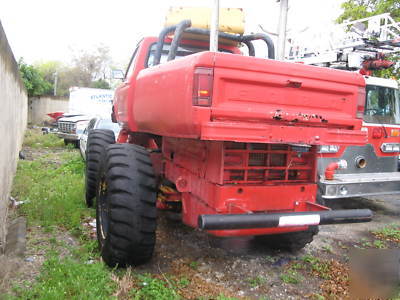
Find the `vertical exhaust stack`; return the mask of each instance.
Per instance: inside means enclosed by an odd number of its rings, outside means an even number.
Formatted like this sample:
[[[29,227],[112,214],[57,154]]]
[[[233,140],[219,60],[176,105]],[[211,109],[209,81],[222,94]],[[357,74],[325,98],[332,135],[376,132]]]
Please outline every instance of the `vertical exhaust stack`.
[[[212,12],[211,20],[210,37],[210,51],[213,52],[218,52],[218,41],[219,21],[219,9],[220,5],[219,0],[213,0],[214,2]]]

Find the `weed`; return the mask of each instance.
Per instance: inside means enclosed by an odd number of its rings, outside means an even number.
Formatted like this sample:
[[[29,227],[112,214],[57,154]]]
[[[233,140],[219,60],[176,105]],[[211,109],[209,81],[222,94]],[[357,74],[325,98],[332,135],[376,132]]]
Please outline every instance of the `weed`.
[[[238,300],[238,298],[223,296],[225,295],[220,295],[215,299],[218,300]]]
[[[18,299],[104,299],[109,297],[115,289],[115,285],[110,277],[110,273],[102,262],[95,262],[92,264],[83,264],[70,258],[59,260],[58,254],[54,251],[50,251],[50,256],[44,263],[41,275],[36,283],[31,288],[27,289],[16,288],[15,291]]]
[[[324,248],[322,249],[328,253],[333,253],[332,247],[329,245],[325,245],[321,248]]]
[[[26,146],[28,146],[34,148],[50,148],[61,147],[65,144],[63,144],[63,140],[59,138],[54,134],[47,134],[43,135],[40,131],[34,130],[27,130],[25,135],[24,144]]]
[[[400,229],[399,225],[393,224],[390,225],[375,231],[372,231],[372,232],[377,238],[391,241],[395,242],[400,243]]]
[[[304,269],[305,267],[304,263],[294,262],[296,263],[292,263],[290,267],[291,269],[295,270]]]
[[[383,249],[387,248],[385,242],[380,240],[374,240],[373,245],[375,247],[379,249]]]
[[[261,285],[265,283],[266,279],[261,276],[259,276],[252,278],[248,279],[248,282],[251,287],[256,287]]]
[[[316,273],[318,276],[324,279],[330,279],[330,264],[331,263],[322,261],[318,258],[314,257],[310,255],[305,255],[302,259],[304,263],[305,263],[311,268],[312,272]]]
[[[311,299],[316,300],[325,300],[325,297],[319,294],[313,294],[311,297]]]
[[[289,269],[284,272],[284,273],[280,275],[280,279],[284,282],[290,284],[297,284],[303,281],[304,279],[304,277],[296,271],[291,269]]]
[[[188,286],[190,284],[190,280],[188,278],[184,277],[182,278],[178,281],[179,286],[183,287],[183,288]]]
[[[53,226],[59,226],[78,233],[82,230],[81,223],[82,217],[90,215],[89,210],[85,208],[83,197],[84,193],[83,174],[84,166],[82,161],[77,152],[69,152],[62,155],[58,165],[49,164],[46,159],[39,158],[34,161],[19,161],[18,166],[17,173],[14,180],[13,192],[13,196],[25,202],[21,207],[21,213],[27,216],[29,224],[41,225],[47,230],[53,230]]]
[[[199,266],[199,262],[195,261],[193,261],[189,263],[189,267],[193,269],[193,270],[197,270]]]
[[[276,258],[272,256],[267,255],[265,258],[266,262],[270,263],[271,264],[275,263],[276,262]]]
[[[371,242],[367,239],[366,238],[362,238],[361,240],[361,244],[362,248],[368,248],[372,247],[372,246]]]
[[[139,285],[140,287],[131,291],[130,295],[131,295],[133,299],[138,300],[154,299],[167,300],[171,300],[180,299],[180,298],[173,288],[167,286],[165,282],[159,279],[151,277],[151,275],[148,274],[144,275],[138,275]]]

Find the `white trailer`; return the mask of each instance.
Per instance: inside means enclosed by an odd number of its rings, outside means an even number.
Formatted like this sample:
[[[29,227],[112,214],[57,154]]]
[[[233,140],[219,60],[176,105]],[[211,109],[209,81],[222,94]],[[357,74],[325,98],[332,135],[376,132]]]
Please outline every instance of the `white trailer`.
[[[65,144],[72,143],[78,148],[80,136],[86,127],[91,118],[98,116],[105,118],[109,118],[111,114],[113,97],[114,97],[114,90],[74,87],[70,87],[69,110],[68,114],[58,120],[58,136],[64,139]]]

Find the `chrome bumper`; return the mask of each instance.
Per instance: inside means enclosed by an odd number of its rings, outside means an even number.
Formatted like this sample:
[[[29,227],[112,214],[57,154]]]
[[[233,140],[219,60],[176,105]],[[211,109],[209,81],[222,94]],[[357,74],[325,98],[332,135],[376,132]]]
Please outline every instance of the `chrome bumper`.
[[[58,137],[66,140],[79,140],[80,136],[79,134],[75,134],[69,133],[58,132]]]
[[[333,199],[353,197],[369,196],[391,194],[400,194],[400,172],[387,172],[383,173],[375,173],[353,174],[334,174],[334,180],[326,180],[325,178],[321,178],[319,183],[318,183],[322,198],[327,199]]]

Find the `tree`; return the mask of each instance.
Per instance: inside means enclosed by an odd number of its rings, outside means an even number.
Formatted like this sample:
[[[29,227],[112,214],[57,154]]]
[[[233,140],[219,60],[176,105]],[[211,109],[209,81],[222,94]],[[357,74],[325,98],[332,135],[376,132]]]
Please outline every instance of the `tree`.
[[[101,45],[92,50],[77,50],[73,55],[73,60],[69,63],[65,63],[57,61],[48,61],[35,63],[35,66],[45,80],[51,83],[50,90],[45,92],[48,94],[53,94],[55,75],[57,72],[57,85],[56,90],[58,96],[68,96],[70,87],[76,86],[79,87],[88,87],[108,89],[111,88],[106,79],[111,72],[110,69],[111,60],[108,47]]]
[[[109,83],[105,80],[101,79],[98,80],[93,82],[92,83],[90,87],[94,88],[103,89],[109,89],[111,88]]]
[[[347,21],[350,21],[372,16],[384,13],[390,13],[391,17],[397,21],[399,21],[400,17],[400,0],[349,0],[341,4],[341,6],[345,11],[338,17],[337,22],[340,23]]]
[[[31,65],[26,64],[21,57],[18,64],[21,76],[24,84],[30,97],[34,96],[38,96],[45,95],[50,89],[51,91],[52,86],[50,82],[46,81],[40,73],[38,69]]]
[[[81,71],[77,74],[79,78],[75,78],[79,81],[80,85],[86,86],[90,86],[93,82],[100,79],[105,80],[110,73],[109,67],[111,63],[110,51],[108,47],[104,45],[98,45],[95,49],[91,51],[87,51],[81,50],[76,54],[74,55],[73,62],[74,67]]]
[[[336,21],[340,23],[347,21],[351,21],[368,17],[385,13],[390,13],[391,16],[397,23],[400,19],[400,0],[349,0],[341,4],[341,6],[344,10],[342,14],[338,17]],[[388,57],[388,59],[395,62],[395,67],[384,70],[375,71],[373,72],[374,76],[390,78],[394,77],[398,79],[400,78],[400,66],[399,68],[400,57],[399,55],[393,54]]]

